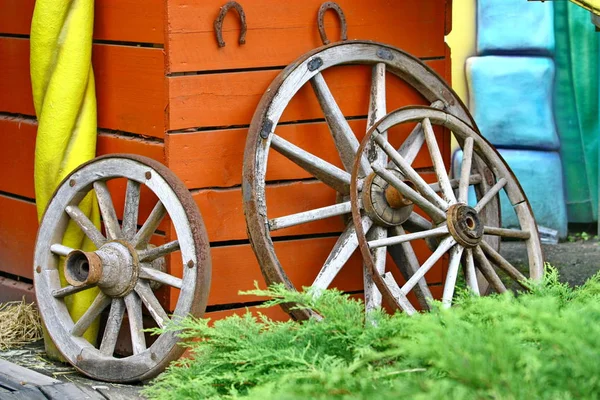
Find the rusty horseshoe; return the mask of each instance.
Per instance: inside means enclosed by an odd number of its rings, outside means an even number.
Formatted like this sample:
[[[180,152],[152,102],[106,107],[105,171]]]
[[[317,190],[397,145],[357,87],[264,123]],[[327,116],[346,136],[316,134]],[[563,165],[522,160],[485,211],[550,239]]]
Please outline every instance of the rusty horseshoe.
[[[234,1],[228,1],[225,5],[221,7],[218,17],[214,20],[214,27],[217,41],[219,47],[224,47],[226,43],[223,39],[222,33],[222,29],[223,21],[225,17],[229,10],[233,7],[237,12],[239,16],[241,24],[241,29],[239,39],[239,44],[241,45],[245,44],[245,38],[247,29],[245,12],[242,7],[238,2]]]
[[[327,37],[324,26],[324,15],[327,10],[330,9],[334,10],[337,14],[340,21],[341,27],[341,40],[343,41],[347,40],[347,25],[344,13],[338,4],[334,2],[328,1],[322,4],[319,9],[317,18],[319,34],[324,45],[330,44],[330,40]]]

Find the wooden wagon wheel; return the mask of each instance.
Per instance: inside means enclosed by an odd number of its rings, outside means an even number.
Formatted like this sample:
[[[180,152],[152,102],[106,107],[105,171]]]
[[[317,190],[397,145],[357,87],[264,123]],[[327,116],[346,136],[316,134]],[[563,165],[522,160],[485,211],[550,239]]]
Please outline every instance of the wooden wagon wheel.
[[[543,258],[537,228],[530,205],[517,180],[498,152],[479,134],[459,118],[441,110],[425,107],[406,107],[392,112],[381,119],[371,128],[358,150],[352,171],[351,190],[352,213],[359,245],[365,264],[373,275],[373,279],[388,302],[410,314],[417,310],[406,296],[417,286],[431,299],[424,276],[442,256],[449,253],[449,266],[444,285],[442,303],[448,307],[452,304],[459,269],[462,264],[468,288],[479,296],[480,290],[476,275],[478,269],[496,292],[508,290],[497,272],[501,272],[527,289],[524,283],[526,276],[505,259],[491,246],[483,240],[484,234],[526,241],[529,278],[539,281],[543,275]],[[421,265],[415,257],[407,259],[407,267],[410,273],[406,282],[399,284],[382,254],[388,246],[402,246],[405,252],[411,252],[412,243],[429,238],[437,238],[437,246],[430,257]],[[433,126],[447,127],[455,136],[464,153],[459,177],[451,180],[442,158]],[[480,216],[490,202],[499,198],[501,191],[506,194],[515,211],[520,225],[520,229],[507,229],[488,223]],[[416,123],[422,127],[422,140],[406,141],[398,150],[390,144],[383,133],[395,126]],[[431,157],[437,182],[427,183],[412,166],[409,155],[419,151],[425,142]],[[417,207],[429,217],[426,230],[407,233],[405,222],[412,216],[417,217]],[[375,223],[390,233],[386,238],[369,239],[362,221],[368,214]],[[471,184],[476,186],[491,178],[491,188],[477,191],[477,203],[472,207],[468,205],[468,191]],[[362,161],[373,146],[382,157],[370,163],[368,176],[364,179],[361,173]],[[471,168],[475,155],[493,172],[493,176],[484,178]]]
[[[472,118],[458,97],[441,77],[418,59],[398,49],[374,42],[360,41],[347,41],[324,46],[304,55],[280,73],[263,96],[255,113],[250,127],[245,151],[242,187],[245,214],[249,237],[267,283],[283,283],[289,288],[295,288],[284,269],[294,265],[283,267],[278,259],[270,232],[283,228],[341,215],[349,216],[351,210],[349,198],[351,177],[350,173],[359,142],[332,95],[322,74],[324,69],[343,64],[362,64],[372,66],[371,91],[368,114],[368,128],[386,114],[386,71],[409,84],[434,106],[445,110],[474,126]],[[327,207],[269,219],[267,215],[267,202],[265,194],[267,161],[271,149],[286,157],[316,178],[337,191],[340,201]],[[277,135],[276,131],[280,117],[295,94],[309,81],[317,96],[343,165],[342,169],[322,159]],[[358,247],[356,232],[351,221],[347,219],[346,228],[341,234],[312,285],[319,288],[327,288]],[[369,275],[365,272],[365,295],[367,308],[379,307],[382,298]],[[499,203],[493,202],[484,212],[484,219],[495,226],[499,218]],[[305,319],[312,315],[312,311],[294,310],[284,307],[295,319]],[[491,174],[482,163],[475,159],[472,167],[482,176]],[[386,234],[386,230],[375,227],[370,235],[381,238]],[[363,220],[365,231],[372,225],[372,220],[368,217]],[[419,229],[420,220],[415,220],[412,229]],[[486,182],[482,182],[478,189],[488,190]],[[498,240],[490,239],[491,246],[496,248]],[[422,229],[427,229],[427,224],[421,224]]]
[[[163,370],[169,362],[179,357],[184,350],[177,345],[178,338],[176,332],[161,333],[151,345],[147,345],[144,332],[143,306],[158,326],[163,327],[172,319],[189,315],[201,316],[206,308],[211,268],[208,242],[201,217],[189,192],[176,176],[161,164],[145,157],[129,155],[112,155],[98,158],[80,166],[62,182],[54,194],[41,221],[35,249],[34,261],[35,265],[34,282],[38,306],[43,320],[50,336],[63,356],[79,371],[95,379],[117,382],[128,382],[152,378]],[[97,287],[98,293],[88,310],[75,322],[71,319],[65,303],[72,294]],[[61,245],[65,231],[69,223],[76,223],[97,248],[96,252],[86,252]],[[91,190],[95,192],[103,219],[105,237],[79,209],[78,204]],[[118,178],[127,178],[123,221],[121,227],[106,182]],[[166,214],[170,217],[178,238],[157,247],[148,243]],[[163,284],[180,290],[173,314],[168,316],[152,290]],[[109,310],[107,322],[98,347],[92,345],[81,336],[104,309]],[[138,228],[138,211],[140,200],[140,190],[144,184],[159,199],[146,221]],[[125,316],[129,322],[133,356],[117,357],[114,353],[118,335]],[[178,277],[166,272],[164,256],[180,251],[184,267],[183,275]],[[59,268],[64,268],[67,285],[62,285],[59,276]]]

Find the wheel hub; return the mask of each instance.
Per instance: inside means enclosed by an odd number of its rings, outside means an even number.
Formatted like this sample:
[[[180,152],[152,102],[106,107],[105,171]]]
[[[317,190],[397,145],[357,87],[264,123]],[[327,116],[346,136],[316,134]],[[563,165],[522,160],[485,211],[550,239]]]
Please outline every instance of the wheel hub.
[[[72,251],[67,257],[65,264],[65,277],[68,283],[74,286],[96,285],[107,295],[111,297],[123,297],[130,293],[136,285],[139,274],[139,263],[136,250],[125,241],[113,241],[107,243],[95,252],[86,252],[79,250]]]
[[[400,225],[406,221],[412,213],[414,205],[409,199],[405,198],[402,194],[389,184],[382,178],[374,173],[372,173],[365,179],[362,194],[363,205],[366,212],[376,224],[389,227]],[[404,177],[396,170],[389,170],[400,179],[410,186],[412,186],[411,182],[404,180]]]
[[[470,248],[474,247],[481,242],[483,235],[483,225],[476,210],[475,209],[464,204],[455,204],[450,206],[447,213],[447,223],[450,233],[459,244],[465,247]]]

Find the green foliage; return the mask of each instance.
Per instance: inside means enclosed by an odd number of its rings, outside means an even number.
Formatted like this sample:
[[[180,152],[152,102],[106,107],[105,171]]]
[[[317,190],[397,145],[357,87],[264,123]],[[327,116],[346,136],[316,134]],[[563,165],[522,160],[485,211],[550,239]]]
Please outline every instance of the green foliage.
[[[315,310],[324,317],[320,322],[315,319],[303,322],[275,322],[263,316],[255,317],[248,313],[218,321],[210,328],[207,320],[186,319],[168,329],[183,329],[181,335],[193,351],[194,359],[181,361],[173,365],[145,390],[147,397],[164,399],[206,398],[293,399],[396,399],[404,397],[414,399],[526,399],[591,399],[600,396],[600,276],[593,277],[583,286],[574,290],[559,282],[557,272],[549,267],[544,283],[533,287],[532,293],[515,296],[511,294],[479,298],[462,291],[455,299],[457,305],[448,311],[437,306],[433,312],[410,317],[400,313],[389,315],[379,312],[370,313],[365,320],[362,303],[334,290],[324,291],[319,297],[309,290],[303,293],[289,292],[280,286],[248,292],[273,298],[266,306],[274,306],[281,303],[295,303]]]

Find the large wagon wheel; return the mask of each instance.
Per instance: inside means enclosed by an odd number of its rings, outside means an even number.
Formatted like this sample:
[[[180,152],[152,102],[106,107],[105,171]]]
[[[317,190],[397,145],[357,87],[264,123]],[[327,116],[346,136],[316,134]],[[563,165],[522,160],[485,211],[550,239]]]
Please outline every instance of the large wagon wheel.
[[[462,120],[444,111],[426,107],[406,107],[392,112],[381,119],[371,128],[358,150],[352,171],[351,190],[352,215],[365,265],[372,272],[375,283],[389,303],[410,314],[417,311],[406,295],[421,282],[426,286],[425,274],[444,254],[449,254],[449,265],[443,290],[442,304],[448,307],[452,304],[459,269],[462,264],[467,286],[477,295],[481,294],[475,270],[480,271],[495,291],[502,292],[508,290],[500,276],[504,275],[527,289],[526,276],[498,253],[495,249],[483,240],[484,234],[526,241],[529,278],[539,281],[543,275],[542,253],[536,225],[530,205],[520,185],[500,155],[485,139]],[[390,145],[383,133],[396,125],[418,123],[423,129],[424,139],[432,160],[437,181],[428,184],[411,165],[407,155],[419,151],[424,141],[407,141],[399,150]],[[386,258],[378,255],[389,246],[400,246],[408,252],[416,241],[435,238],[438,244],[430,257],[421,265],[415,258],[406,260],[410,275],[406,282],[399,283],[386,263]],[[459,177],[451,180],[442,158],[433,126],[447,127],[455,136],[464,153]],[[487,223],[481,215],[492,200],[499,199],[501,191],[506,194],[515,211],[520,225],[519,229],[506,229]],[[492,185],[490,189],[477,190],[477,203],[472,207],[468,205],[468,190],[471,185],[479,186],[483,178],[471,168],[475,156],[494,174],[485,178]],[[407,233],[405,223],[415,208],[420,208],[431,220],[426,230]],[[368,214],[374,222],[389,232],[388,238],[369,239],[361,222]],[[369,164],[371,172],[365,180],[361,176],[362,160],[373,147],[382,155],[383,162],[375,160]]]
[[[127,382],[148,379],[160,373],[168,363],[181,355],[184,349],[176,345],[178,340],[176,332],[161,333],[151,345],[147,345],[143,330],[148,327],[143,314],[143,307],[154,321],[154,326],[163,327],[172,319],[189,315],[202,316],[206,306],[210,281],[210,259],[208,242],[201,217],[189,192],[176,176],[161,164],[145,157],[129,155],[112,155],[98,158],[80,166],[62,182],[54,194],[41,221],[36,244],[34,260],[35,266],[34,281],[38,307],[49,334],[60,352],[76,369],[92,378],[114,382]],[[76,322],[71,319],[65,303],[71,294],[98,287],[98,294],[86,312]],[[67,226],[74,222],[96,246],[96,251],[86,252],[61,245]],[[102,216],[105,235],[92,224],[78,206],[82,199],[93,189],[96,195]],[[123,221],[121,227],[106,182],[118,178],[127,178]],[[159,200],[139,230],[137,225],[140,200],[140,189],[144,184]],[[109,310],[106,325],[99,346],[95,347],[81,336],[104,310]],[[149,244],[150,239],[166,215],[170,217],[176,232],[176,239],[159,246]],[[163,285],[180,290],[173,314],[168,316],[153,291]],[[133,355],[119,358],[114,354],[118,335],[126,315],[128,321]],[[182,277],[165,272],[165,256],[180,251],[184,267]],[[59,270],[63,265],[67,284],[62,286],[59,276]]]
[[[471,116],[456,94],[436,73],[418,59],[398,49],[378,43],[362,41],[348,41],[322,47],[304,55],[280,73],[263,96],[253,118],[249,131],[245,152],[242,190],[244,202],[244,208],[249,237],[267,283],[283,283],[289,288],[295,288],[284,269],[295,266],[282,266],[276,253],[270,233],[279,229],[337,216],[349,215],[351,211],[349,198],[351,177],[350,172],[359,142],[336,102],[322,74],[325,69],[344,64],[362,64],[372,66],[372,77],[368,116],[368,128],[386,114],[386,71],[405,81],[436,107],[444,109],[475,126]],[[267,216],[267,199],[265,194],[267,162],[271,149],[286,157],[316,178],[337,191],[339,201],[326,207],[270,219]],[[322,159],[277,135],[276,130],[281,116],[292,98],[308,81],[311,85],[319,101],[343,165],[342,169]],[[348,217],[345,230],[341,234],[312,285],[318,288],[327,288],[357,248],[358,243],[354,226]],[[365,294],[367,309],[378,307],[381,303],[381,296],[365,269]],[[499,206],[497,202],[486,208],[484,218],[491,226],[497,226],[499,218]],[[290,312],[289,307],[284,307],[295,319],[305,319],[312,315],[311,311],[295,310]],[[427,229],[421,218],[414,217],[408,222],[412,230]],[[479,160],[474,160],[474,169],[482,176],[491,174]],[[373,237],[384,238],[387,231],[376,226],[370,233]],[[372,226],[373,222],[367,215],[362,222],[365,230]],[[483,180],[477,189],[488,190],[487,183]],[[418,140],[419,133],[417,128],[410,137]],[[366,174],[369,167],[367,162],[361,173]],[[490,244],[495,248],[498,242],[491,239]],[[403,256],[415,257],[412,253]],[[423,300],[423,307],[429,304]]]

